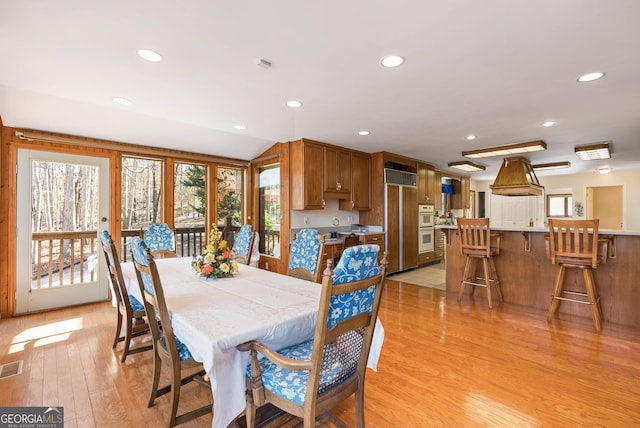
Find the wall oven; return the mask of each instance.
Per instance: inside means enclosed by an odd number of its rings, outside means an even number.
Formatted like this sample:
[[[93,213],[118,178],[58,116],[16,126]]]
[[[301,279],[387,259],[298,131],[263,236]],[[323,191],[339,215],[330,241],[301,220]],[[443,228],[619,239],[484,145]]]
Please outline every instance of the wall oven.
[[[434,240],[435,232],[434,228],[435,220],[434,216],[435,214],[435,210],[433,205],[419,205],[418,236],[418,249],[419,253],[434,252]]]

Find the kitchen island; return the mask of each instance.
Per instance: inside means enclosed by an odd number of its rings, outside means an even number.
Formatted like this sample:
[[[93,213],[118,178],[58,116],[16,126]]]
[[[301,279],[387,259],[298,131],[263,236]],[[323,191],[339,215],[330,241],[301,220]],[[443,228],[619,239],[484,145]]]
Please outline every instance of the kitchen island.
[[[505,306],[511,303],[546,310],[550,307],[554,284],[559,267],[552,264],[546,253],[545,236],[549,235],[549,229],[536,227],[516,228],[491,227],[491,231],[501,233],[500,253],[495,259],[496,268],[501,282]],[[640,261],[637,257],[640,253],[640,230],[616,230],[604,229],[599,231],[599,237],[611,237],[607,262],[593,271],[600,299],[605,325],[608,322],[640,328]],[[461,253],[459,239],[456,226],[443,225],[435,227],[445,232],[446,270],[446,281],[447,291],[458,293],[466,259]],[[575,304],[564,302],[560,305],[560,318],[563,313],[592,318],[588,305]],[[569,289],[584,291],[584,283],[581,271],[577,269],[568,269],[566,276],[565,283]],[[477,293],[476,300],[485,294]]]

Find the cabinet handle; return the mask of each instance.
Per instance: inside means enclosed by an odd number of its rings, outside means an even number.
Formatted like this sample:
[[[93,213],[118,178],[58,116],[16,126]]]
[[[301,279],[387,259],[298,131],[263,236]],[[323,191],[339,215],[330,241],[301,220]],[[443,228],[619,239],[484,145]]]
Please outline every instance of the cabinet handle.
[[[325,206],[325,200],[323,199],[321,205],[323,209]]]
[[[341,183],[339,182],[337,182],[336,186],[337,190],[341,190]]]
[[[351,208],[354,208],[355,206],[355,205],[354,201],[351,201]]]

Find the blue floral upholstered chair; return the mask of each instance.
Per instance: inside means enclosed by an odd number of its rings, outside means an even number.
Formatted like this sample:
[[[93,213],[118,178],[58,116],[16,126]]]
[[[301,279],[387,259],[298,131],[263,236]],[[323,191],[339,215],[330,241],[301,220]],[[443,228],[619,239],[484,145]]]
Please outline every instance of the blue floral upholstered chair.
[[[141,232],[141,237],[155,258],[167,258],[176,257],[176,239],[174,230],[170,229],[168,225],[164,223],[151,223],[146,232]]]
[[[332,260],[328,261],[323,275],[321,296],[314,338],[305,342],[275,351],[256,341],[247,342],[238,346],[241,351],[250,351],[251,362],[247,368],[246,427],[253,427],[255,423],[256,408],[268,402],[286,412],[303,419],[304,428],[314,427],[316,422],[324,423],[329,420],[340,428],[347,426],[329,411],[354,393],[357,427],[364,428],[364,387],[365,373],[388,263],[386,251],[381,266],[377,266],[378,245],[360,245],[345,249],[335,269],[331,270]]]
[[[235,242],[233,248],[234,254],[234,258],[240,263],[248,265],[250,262],[253,247],[254,243],[254,235],[251,225],[246,224],[241,227],[235,239]]]
[[[209,404],[180,415],[177,414],[181,386],[201,377],[205,374],[201,364],[194,360],[188,348],[174,335],[169,312],[167,308],[164,293],[153,256],[143,240],[135,236],[130,242],[131,253],[151,330],[153,338],[154,360],[154,371],[150,396],[148,407],[152,407],[157,397],[171,392],[171,409],[167,426],[172,427],[211,412],[213,404]],[[170,368],[170,384],[159,388],[159,383],[161,368],[163,360]],[[191,369],[190,374],[181,379],[182,369]]]
[[[321,266],[324,249],[324,237],[321,237],[315,229],[302,229],[297,235],[296,239],[291,244],[287,274],[288,275],[315,282],[320,282],[322,269]]]
[[[117,306],[117,322],[114,341],[112,347],[114,350],[117,346],[118,342],[124,342],[124,347],[120,362],[125,362],[128,355],[153,349],[151,345],[147,345],[131,348],[131,340],[136,337],[150,333],[149,325],[144,319],[146,314],[143,304],[136,299],[133,295],[129,294],[124,281],[117,250],[110,234],[106,230],[100,229],[98,233],[104,254],[108,272],[112,286],[112,290]],[[125,335],[121,338],[121,334],[123,319],[125,322]]]

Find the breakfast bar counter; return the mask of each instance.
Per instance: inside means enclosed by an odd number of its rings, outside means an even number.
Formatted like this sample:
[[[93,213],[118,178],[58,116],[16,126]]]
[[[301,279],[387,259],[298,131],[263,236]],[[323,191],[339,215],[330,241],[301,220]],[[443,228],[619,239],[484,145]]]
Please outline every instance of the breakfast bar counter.
[[[544,237],[549,235],[549,229],[532,227],[518,228],[508,228],[492,227],[490,231],[501,233],[500,253],[495,259],[496,268],[500,279],[505,304],[512,303],[547,310],[551,302],[554,284],[559,267],[552,264],[547,255]],[[607,262],[593,271],[598,292],[600,296],[605,325],[608,322],[640,328],[640,261],[637,257],[640,253],[640,230],[618,230],[600,229],[599,238],[610,237],[610,241]],[[466,259],[461,253],[457,227],[451,225],[435,226],[445,232],[446,270],[446,281],[447,291],[458,293]],[[584,282],[580,269],[569,269],[566,274],[566,285],[577,290],[584,290]],[[561,304],[559,312],[592,318],[588,305]],[[482,294],[478,292],[475,299],[479,299]]]

